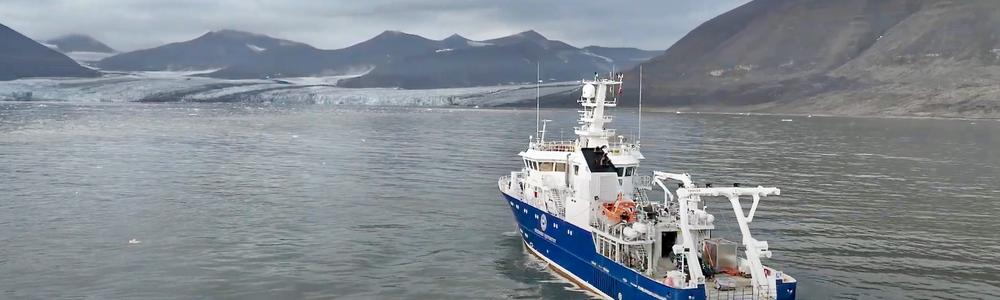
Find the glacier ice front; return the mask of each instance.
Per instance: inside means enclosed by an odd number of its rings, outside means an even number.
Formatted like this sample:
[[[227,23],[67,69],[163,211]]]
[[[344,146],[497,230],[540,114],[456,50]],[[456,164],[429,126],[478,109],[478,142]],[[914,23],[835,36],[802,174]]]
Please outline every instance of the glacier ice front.
[[[110,74],[100,78],[34,78],[0,82],[0,100],[25,101],[23,95],[32,95],[30,100],[39,101],[99,102],[259,102],[355,105],[404,106],[496,106],[514,103],[535,97],[534,86],[516,85],[437,89],[409,90],[386,88],[342,88],[336,86],[337,82],[346,76],[286,78],[278,80],[231,80],[202,77],[198,75],[212,70],[181,72],[140,72],[121,74]],[[545,95],[566,92],[576,88],[573,83],[548,83],[541,87],[540,94]]]

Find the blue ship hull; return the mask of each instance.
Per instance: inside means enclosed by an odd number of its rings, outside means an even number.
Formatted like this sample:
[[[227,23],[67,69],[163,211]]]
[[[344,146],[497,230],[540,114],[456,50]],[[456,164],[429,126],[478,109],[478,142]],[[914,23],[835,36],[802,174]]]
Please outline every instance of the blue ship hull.
[[[515,217],[522,239],[529,250],[546,261],[557,271],[580,286],[609,299],[674,299],[679,300],[706,299],[706,290],[703,284],[697,288],[685,289],[672,288],[655,281],[631,269],[621,265],[597,253],[592,234],[588,231],[565,221],[560,218],[542,211],[514,197],[501,192]],[[778,282],[778,291],[791,291],[779,295],[778,300],[795,300],[795,283],[786,283]]]

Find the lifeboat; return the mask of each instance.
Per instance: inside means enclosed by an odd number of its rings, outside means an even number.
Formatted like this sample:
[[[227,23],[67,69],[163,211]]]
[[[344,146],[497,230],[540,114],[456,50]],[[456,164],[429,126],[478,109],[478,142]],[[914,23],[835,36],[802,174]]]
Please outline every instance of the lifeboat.
[[[620,192],[616,201],[614,202],[605,202],[601,204],[602,212],[614,225],[621,222],[632,223],[636,221],[636,205],[634,201],[624,198]]]

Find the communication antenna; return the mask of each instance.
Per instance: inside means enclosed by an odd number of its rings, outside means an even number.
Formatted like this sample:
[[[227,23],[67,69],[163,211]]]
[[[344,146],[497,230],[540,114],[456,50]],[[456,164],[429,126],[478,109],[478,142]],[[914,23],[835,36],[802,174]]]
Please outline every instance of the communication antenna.
[[[639,66],[639,75],[638,108],[638,132],[636,142],[637,146],[641,144],[641,137],[642,115],[642,63]]]
[[[545,135],[546,131],[547,123],[553,121],[551,120],[541,120],[542,124],[542,128],[540,132],[539,133],[539,139],[540,143],[544,143],[545,139]]]
[[[539,130],[540,122],[540,81],[541,83],[540,74],[540,61],[536,60],[536,132],[540,131]]]

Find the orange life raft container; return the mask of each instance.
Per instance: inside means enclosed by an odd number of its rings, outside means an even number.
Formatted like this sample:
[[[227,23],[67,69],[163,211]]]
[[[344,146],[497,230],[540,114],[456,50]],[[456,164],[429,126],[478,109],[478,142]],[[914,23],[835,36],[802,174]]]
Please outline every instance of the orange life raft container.
[[[636,221],[636,206],[635,202],[629,199],[625,199],[621,193],[619,193],[618,198],[615,202],[607,202],[601,203],[602,213],[613,223],[618,223],[623,221],[626,223],[631,223]]]

